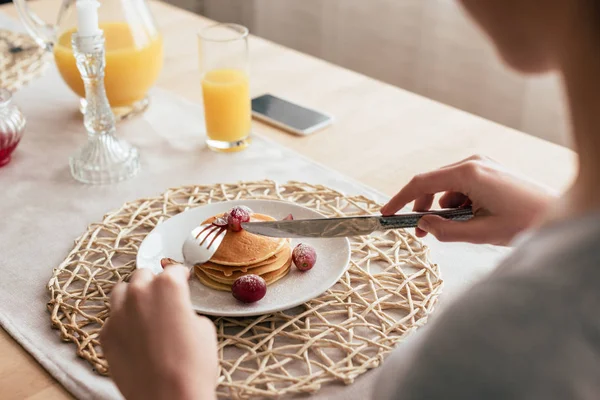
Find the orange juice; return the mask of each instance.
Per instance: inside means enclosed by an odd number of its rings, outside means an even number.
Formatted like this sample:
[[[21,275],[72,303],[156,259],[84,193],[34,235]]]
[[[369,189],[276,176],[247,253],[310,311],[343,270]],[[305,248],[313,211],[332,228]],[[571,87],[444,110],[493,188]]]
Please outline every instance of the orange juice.
[[[251,124],[251,106],[249,90],[249,79],[247,73],[241,70],[231,69],[220,69],[207,72],[202,79],[202,87],[207,135],[212,140],[227,142],[234,142],[244,139],[250,134]]]
[[[99,24],[105,35],[106,62],[104,82],[108,99],[111,107],[125,107],[143,99],[157,78],[162,67],[163,61],[162,53],[163,49],[162,37],[158,35],[145,41],[145,43],[136,43],[130,27],[126,23],[117,22]],[[54,47],[54,57],[61,76],[71,89],[81,97],[85,97],[84,86],[77,68],[71,45],[71,36],[75,29],[63,33]]]

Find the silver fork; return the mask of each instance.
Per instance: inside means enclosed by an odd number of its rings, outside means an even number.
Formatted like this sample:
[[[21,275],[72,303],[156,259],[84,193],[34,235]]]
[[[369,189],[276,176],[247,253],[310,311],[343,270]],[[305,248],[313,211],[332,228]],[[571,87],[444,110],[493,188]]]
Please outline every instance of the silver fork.
[[[216,252],[227,232],[227,228],[211,224],[204,224],[192,230],[183,244],[182,251],[186,266],[191,270],[196,265],[206,263]],[[161,264],[163,268],[167,265],[178,262],[170,259],[162,259]]]

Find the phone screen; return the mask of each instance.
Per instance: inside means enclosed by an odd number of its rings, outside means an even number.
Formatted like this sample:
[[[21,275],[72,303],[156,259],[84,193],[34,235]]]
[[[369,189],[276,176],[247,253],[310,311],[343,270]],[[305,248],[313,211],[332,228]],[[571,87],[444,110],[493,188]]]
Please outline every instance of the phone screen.
[[[286,126],[296,131],[303,132],[309,131],[318,126],[322,126],[331,120],[330,116],[318,112],[298,105],[269,94],[267,94],[252,99],[252,111],[256,114],[266,117],[267,120],[270,120]]]

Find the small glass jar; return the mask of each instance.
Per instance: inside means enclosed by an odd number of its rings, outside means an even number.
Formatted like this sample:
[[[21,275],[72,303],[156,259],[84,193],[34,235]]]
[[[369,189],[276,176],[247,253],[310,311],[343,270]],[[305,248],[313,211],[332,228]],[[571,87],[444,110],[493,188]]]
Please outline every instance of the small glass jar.
[[[0,168],[9,163],[11,159],[11,155],[19,143],[22,137],[26,123],[25,117],[17,106],[11,103],[12,95],[7,89],[0,88]]]

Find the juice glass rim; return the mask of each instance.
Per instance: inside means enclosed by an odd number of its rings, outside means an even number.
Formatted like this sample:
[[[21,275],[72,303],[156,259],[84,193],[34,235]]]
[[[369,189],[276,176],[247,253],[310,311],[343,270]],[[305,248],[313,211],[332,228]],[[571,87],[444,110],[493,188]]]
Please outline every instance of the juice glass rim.
[[[249,29],[242,25],[234,23],[222,23],[218,22],[210,25],[201,29],[198,33],[198,37],[203,40],[213,42],[231,42],[246,39],[249,35]],[[230,28],[233,32],[237,34],[229,38],[225,38],[209,37],[208,32],[212,30],[219,27],[223,27]]]

